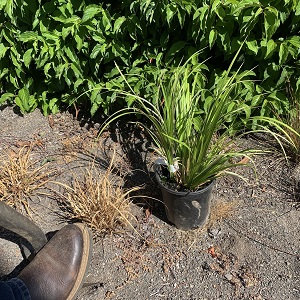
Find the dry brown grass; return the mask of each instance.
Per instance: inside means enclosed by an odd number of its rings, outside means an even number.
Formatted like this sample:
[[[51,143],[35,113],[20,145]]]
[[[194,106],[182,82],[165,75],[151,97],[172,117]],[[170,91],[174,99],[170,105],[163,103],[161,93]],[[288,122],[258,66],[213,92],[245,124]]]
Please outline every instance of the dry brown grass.
[[[49,180],[53,172],[46,170],[45,165],[40,166],[37,161],[34,160],[32,156],[32,145],[29,146],[24,146],[18,150],[14,151],[11,151],[0,157],[0,200],[20,211],[24,211],[25,210],[28,215],[31,215],[31,210],[29,200],[34,194],[39,194],[40,190]]]
[[[238,207],[238,201],[234,200],[229,202],[220,200],[213,205],[211,209],[210,217],[207,226],[206,224],[206,228],[213,226],[214,224],[223,220],[231,217],[237,209]]]
[[[82,179],[79,175],[74,175],[72,186],[59,183],[65,190],[59,194],[60,198],[59,202],[64,212],[64,217],[72,221],[81,221],[87,224],[97,235],[105,232],[114,232],[125,226],[129,226],[133,227],[132,223],[134,218],[130,212],[131,200],[129,194],[141,188],[137,187],[125,191],[122,186],[122,181],[119,176],[114,174],[114,157],[113,157],[108,168],[104,173],[100,173],[93,163],[86,169]]]

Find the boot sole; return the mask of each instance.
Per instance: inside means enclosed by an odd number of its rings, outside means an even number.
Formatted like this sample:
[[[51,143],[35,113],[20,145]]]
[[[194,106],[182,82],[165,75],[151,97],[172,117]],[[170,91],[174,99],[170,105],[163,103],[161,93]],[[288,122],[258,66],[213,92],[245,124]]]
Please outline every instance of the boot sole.
[[[77,278],[73,287],[67,299],[65,300],[72,300],[76,297],[77,293],[81,288],[84,282],[84,280],[88,272],[88,267],[89,267],[92,255],[92,246],[93,242],[92,239],[92,235],[90,231],[86,226],[81,223],[76,223],[72,224],[75,225],[81,230],[83,237],[83,253],[81,265],[78,274]]]

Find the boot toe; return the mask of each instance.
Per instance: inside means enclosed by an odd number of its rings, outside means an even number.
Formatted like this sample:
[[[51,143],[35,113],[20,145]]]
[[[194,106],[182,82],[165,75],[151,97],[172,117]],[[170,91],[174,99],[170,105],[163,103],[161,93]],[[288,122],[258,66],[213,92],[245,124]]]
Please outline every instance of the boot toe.
[[[55,234],[52,238],[36,256],[32,262],[22,271],[18,277],[23,281],[29,290],[32,300],[56,300],[73,299],[80,288],[86,275],[91,256],[92,246],[92,239],[89,230],[82,224],[78,223],[65,226]]]

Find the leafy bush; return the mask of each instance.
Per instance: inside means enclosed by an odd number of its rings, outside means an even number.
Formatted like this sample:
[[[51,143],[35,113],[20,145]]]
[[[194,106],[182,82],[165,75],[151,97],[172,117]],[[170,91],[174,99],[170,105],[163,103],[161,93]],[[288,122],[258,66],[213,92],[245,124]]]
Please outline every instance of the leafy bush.
[[[106,113],[116,105],[122,107],[127,104],[112,93],[101,93],[102,88],[124,87],[126,86],[114,63],[115,61],[123,72],[131,74],[131,84],[137,92],[147,97],[160,68],[166,68],[177,65],[198,50],[203,49],[200,59],[210,58],[207,64],[210,71],[206,73],[208,85],[212,87],[227,67],[242,42],[246,40],[239,58],[245,71],[251,69],[255,72],[257,81],[248,81],[240,85],[245,102],[243,119],[245,122],[250,114],[264,115],[283,114],[289,109],[289,102],[285,92],[286,82],[290,82],[296,92],[300,89],[299,68],[300,30],[300,2],[293,0],[164,0],[160,1],[148,0],[125,0],[116,2],[87,0],[0,0],[0,94],[0,102],[13,101],[25,112],[40,106],[45,114],[58,111],[64,104],[85,105],[93,115],[100,108]],[[229,110],[240,104],[239,98],[227,105]],[[126,102],[131,103],[132,99],[128,98]],[[77,97],[85,92],[85,96]]]

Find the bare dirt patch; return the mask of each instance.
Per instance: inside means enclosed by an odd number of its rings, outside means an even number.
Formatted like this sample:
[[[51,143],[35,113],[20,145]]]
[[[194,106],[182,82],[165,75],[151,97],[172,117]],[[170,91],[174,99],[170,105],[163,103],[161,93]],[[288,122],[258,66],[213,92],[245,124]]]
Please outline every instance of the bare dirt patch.
[[[96,141],[98,123],[77,121],[68,112],[49,117],[43,117],[39,111],[23,116],[16,114],[11,107],[2,107],[0,111],[0,154],[13,150],[17,150],[29,144],[36,143],[32,150],[38,164],[55,171],[55,180],[71,185],[74,174],[80,174],[92,161],[99,170],[107,169],[113,150],[117,149],[117,166],[120,177],[124,178],[124,186],[128,188],[139,185],[143,188],[135,194],[152,197],[159,199],[154,200],[137,197],[131,205],[131,212],[135,217],[134,230],[129,226],[116,232],[94,238],[93,258],[85,286],[81,291],[78,299],[207,299],[300,299],[300,293],[300,234],[299,203],[297,187],[297,172],[279,156],[273,154],[255,158],[258,177],[256,182],[252,169],[243,169],[242,173],[249,180],[248,184],[238,178],[226,177],[218,180],[213,192],[213,213],[209,225],[205,228],[189,232],[179,231],[167,222],[162,203],[160,192],[153,178],[150,168],[155,156],[147,150],[149,146],[147,139],[137,130],[128,135],[128,131],[124,126]],[[65,225],[64,212],[60,210],[55,197],[48,191],[49,195],[33,195],[29,201],[34,212],[32,217],[45,233],[56,230]],[[23,265],[23,259],[20,253],[19,240],[1,228],[0,233],[0,278],[15,276]],[[244,143],[256,143],[248,140]]]

